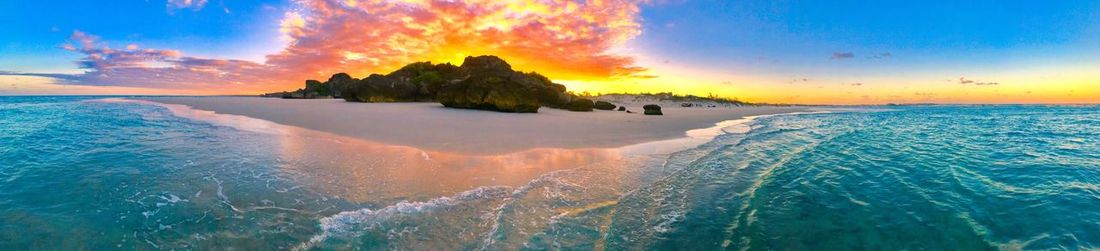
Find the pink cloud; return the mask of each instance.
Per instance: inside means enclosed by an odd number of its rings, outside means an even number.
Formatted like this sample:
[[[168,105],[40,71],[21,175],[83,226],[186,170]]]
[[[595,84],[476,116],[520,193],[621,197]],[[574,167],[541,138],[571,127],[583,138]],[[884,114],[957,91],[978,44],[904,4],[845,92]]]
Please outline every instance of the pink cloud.
[[[100,43],[97,37],[76,30],[63,48],[85,55],[77,63],[86,73],[72,77],[73,84],[131,86],[178,89],[199,88],[222,88],[228,93],[260,92],[296,88],[306,79],[325,79],[335,72],[346,72],[360,77],[370,73],[391,71],[405,64],[418,61],[449,62],[460,63],[464,56],[491,54],[503,57],[517,69],[540,72],[554,79],[601,79],[638,77],[644,69],[634,65],[633,58],[608,52],[640,34],[638,2],[626,0],[591,1],[500,1],[482,0],[460,1],[438,0],[375,1],[297,0],[295,11],[287,12],[280,30],[288,44],[282,51],[266,57],[265,62],[188,57],[176,50],[141,49],[135,44],[117,50]],[[201,7],[206,1],[170,1],[170,6]]]
[[[62,48],[85,55],[75,63],[87,72],[65,78],[72,84],[106,86],[120,86],[174,89],[225,88],[230,84],[241,88],[255,90],[270,79],[262,77],[268,67],[258,63],[238,60],[204,59],[184,56],[181,52],[174,50],[140,49],[135,45],[129,45],[124,49],[113,49],[99,42],[99,38],[76,30],[69,39],[80,46],[65,43]]]

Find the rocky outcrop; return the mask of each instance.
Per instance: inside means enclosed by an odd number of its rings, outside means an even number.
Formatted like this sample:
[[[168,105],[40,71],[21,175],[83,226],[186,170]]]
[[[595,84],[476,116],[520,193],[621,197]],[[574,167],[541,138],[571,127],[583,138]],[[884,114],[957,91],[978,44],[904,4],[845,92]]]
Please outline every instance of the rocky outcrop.
[[[663,115],[662,111],[660,106],[655,104],[648,104],[643,106],[645,116],[646,115]]]
[[[523,73],[512,70],[510,65],[495,56],[466,57],[458,71],[463,77],[443,84],[435,95],[436,100],[448,107],[494,110],[509,112],[536,112],[541,106],[582,111],[591,111],[591,101],[586,100],[589,104],[585,109],[582,104],[571,106],[575,102],[583,102],[573,95],[566,93],[565,86],[553,83],[547,78],[536,73]]]
[[[497,79],[480,79],[458,84],[444,86],[437,95],[438,101],[446,107],[459,108],[490,110],[506,112],[536,113],[541,106],[535,97],[529,93],[525,92],[520,86],[503,83]]]
[[[535,90],[537,96],[540,104],[552,108],[565,109],[565,106],[578,97],[566,92],[566,87],[563,85],[554,83],[546,77],[534,72],[529,73],[524,73],[526,79],[524,81],[526,85]]]
[[[344,73],[334,74],[327,82],[322,82],[315,80],[305,80],[305,88],[287,92],[278,92],[262,94],[261,97],[273,97],[293,99],[315,99],[341,97],[340,92],[341,87],[347,84],[347,83],[357,81]]]
[[[306,96],[321,97],[332,97],[332,92],[329,86],[319,81],[315,80],[307,80],[305,83],[305,87],[303,91]]]
[[[593,101],[586,99],[581,98],[577,98],[572,101],[566,105],[565,109],[572,111],[592,111],[594,106]]]
[[[269,93],[261,94],[260,97],[279,98],[283,98],[291,95],[291,92],[272,92],[274,93]]]
[[[343,98],[344,96],[342,91],[348,86],[351,85],[358,80],[345,73],[338,73],[333,75],[325,82],[326,86],[330,88],[333,97],[338,98]]]
[[[549,78],[533,72],[521,72],[513,70],[507,62],[495,56],[466,57],[461,66],[456,66],[448,63],[440,64],[432,64],[428,62],[419,62],[410,64],[386,75],[373,74],[361,80],[344,73],[334,74],[326,83],[309,79],[302,93],[288,92],[290,96],[308,98],[312,92],[317,97],[333,96],[354,102],[413,102],[436,101],[448,107],[491,110],[506,112],[537,112],[541,106],[578,111],[591,111],[595,105],[591,100],[581,98],[567,92],[564,85],[553,83]],[[264,95],[285,96],[283,92]]]
[[[511,73],[503,70],[511,71],[507,64],[498,64],[494,62],[478,61],[473,62],[474,66],[467,68],[471,62],[468,57],[461,68],[470,69],[468,77],[455,83],[449,83],[442,85],[436,96],[437,100],[446,107],[490,110],[506,112],[515,112],[532,113],[537,112],[541,105],[535,92],[533,92]]]
[[[365,78],[355,82],[345,87],[342,91],[343,97],[346,101],[363,102],[401,102],[424,101],[430,100],[427,96],[420,91],[421,87],[412,83],[384,75],[373,74]]]
[[[594,108],[600,110],[614,110],[617,106],[609,102],[603,101],[596,101],[594,104]]]
[[[331,96],[323,95],[319,94],[316,90],[299,89],[294,91],[288,92],[282,92],[268,93],[260,95],[262,97],[268,97],[290,99],[310,99],[331,98]]]

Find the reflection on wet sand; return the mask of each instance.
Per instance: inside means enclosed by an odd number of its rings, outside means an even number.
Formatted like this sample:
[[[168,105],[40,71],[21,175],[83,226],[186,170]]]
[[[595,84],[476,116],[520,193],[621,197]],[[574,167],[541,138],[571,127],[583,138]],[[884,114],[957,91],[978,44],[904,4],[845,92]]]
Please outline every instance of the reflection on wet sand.
[[[285,169],[302,178],[303,182],[334,196],[358,202],[392,202],[396,200],[424,200],[457,193],[485,186],[520,186],[548,172],[578,167],[595,163],[610,163],[619,161],[619,155],[615,150],[601,149],[535,149],[510,154],[483,156],[425,151],[410,147],[386,145],[368,141],[329,135],[317,135],[316,131],[290,130],[280,135],[279,147]]]
[[[310,130],[237,115],[219,114],[209,111],[197,110],[181,105],[164,104],[147,101],[119,99],[107,99],[108,102],[132,102],[158,105],[167,108],[175,115],[248,131],[269,134],[277,137],[275,148],[280,156],[280,167],[309,188],[334,197],[357,202],[386,204],[404,200],[425,200],[486,186],[521,186],[542,175],[553,171],[580,167],[597,163],[611,165],[621,161],[622,157],[617,149],[557,149],[543,148],[498,155],[475,155],[421,150],[413,147],[390,145],[323,132]]]
[[[529,237],[562,235],[545,231],[567,227],[599,226],[597,230],[572,237],[568,240],[546,239],[558,245],[574,245],[578,243],[598,243],[599,237],[610,224],[609,212],[617,202],[618,197],[639,181],[641,169],[625,167],[650,166],[637,164],[638,159],[623,154],[622,149],[534,149],[508,154],[483,156],[421,150],[413,147],[389,145],[278,124],[251,118],[191,109],[185,106],[159,104],[179,116],[250,131],[271,134],[278,138],[273,143],[279,157],[280,168],[306,188],[337,198],[370,205],[363,209],[343,212],[320,219],[321,232],[296,249],[336,247],[348,244],[361,249],[398,248],[433,250],[502,248],[511,249],[523,247]]]

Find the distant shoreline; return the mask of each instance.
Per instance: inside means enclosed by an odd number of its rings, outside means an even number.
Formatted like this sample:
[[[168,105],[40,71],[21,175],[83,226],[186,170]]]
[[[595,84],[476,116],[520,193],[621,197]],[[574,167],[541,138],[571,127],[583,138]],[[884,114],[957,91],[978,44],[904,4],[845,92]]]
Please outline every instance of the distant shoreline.
[[[426,150],[478,155],[504,154],[539,148],[579,149],[584,148],[612,148],[686,137],[685,133],[690,130],[713,127],[716,123],[745,117],[809,111],[807,107],[787,107],[769,106],[753,107],[681,108],[667,102],[664,116],[648,116],[615,111],[573,112],[555,109],[546,109],[534,114],[520,114],[446,108],[437,103],[356,103],[333,99],[288,99],[249,97],[161,97],[134,98],[161,103],[189,106],[194,109],[249,117],[297,127],[394,145],[408,146]],[[635,111],[641,111],[641,104],[621,104]]]
[[[980,106],[984,105],[999,106],[1011,106],[1016,105],[1020,106],[1039,105],[1068,106],[1084,106],[1100,105],[1100,101],[1095,103],[908,103],[886,104],[798,104],[772,103],[758,104],[758,106],[790,106],[813,107],[870,107],[893,106]],[[181,97],[195,98],[212,97],[258,97],[257,95],[239,94],[227,94],[221,95],[217,94],[205,95],[157,95],[135,94],[6,94],[0,93],[0,97],[109,97],[132,98],[158,98]],[[424,103],[433,103],[425,101]]]

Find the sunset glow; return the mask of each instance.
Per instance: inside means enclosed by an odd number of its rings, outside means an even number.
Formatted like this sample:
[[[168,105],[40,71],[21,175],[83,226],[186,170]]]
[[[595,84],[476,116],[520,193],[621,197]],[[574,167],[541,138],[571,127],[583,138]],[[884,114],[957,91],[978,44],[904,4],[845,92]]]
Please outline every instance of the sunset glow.
[[[933,103],[1100,103],[1100,5],[1094,1],[1073,1],[1041,6],[1021,1],[988,1],[966,4],[875,4],[841,3],[827,7],[814,3],[631,1],[552,1],[314,0],[239,2],[174,1],[126,4],[124,12],[142,15],[109,17],[105,20],[82,14],[90,6],[61,8],[55,17],[21,14],[43,6],[37,3],[1,3],[5,23],[14,24],[16,29],[0,37],[8,46],[0,50],[0,94],[254,94],[299,88],[306,79],[326,79],[333,73],[346,72],[356,77],[389,72],[406,64],[421,61],[460,64],[465,56],[498,55],[519,70],[539,72],[577,92],[606,93],[674,92],[679,94],[718,95],[756,102],[832,104]],[[118,25],[151,15],[166,24]]]

